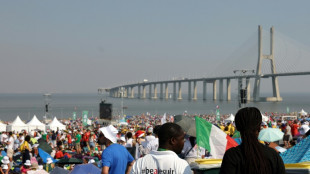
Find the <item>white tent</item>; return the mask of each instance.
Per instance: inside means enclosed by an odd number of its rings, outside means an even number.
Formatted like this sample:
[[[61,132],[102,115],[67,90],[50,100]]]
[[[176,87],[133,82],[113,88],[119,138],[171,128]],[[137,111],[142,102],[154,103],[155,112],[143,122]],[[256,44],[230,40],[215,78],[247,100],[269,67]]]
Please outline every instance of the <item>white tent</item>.
[[[262,121],[265,122],[266,122],[270,119],[268,117],[262,114],[261,113],[262,117]]]
[[[6,129],[8,130],[6,131],[10,131],[21,132],[23,130],[29,131],[28,130],[28,125],[27,125],[21,120],[19,116],[16,117],[16,118],[11,124],[7,125]]]
[[[229,114],[231,115],[226,119],[225,118],[225,122],[234,122],[235,116],[233,114]]]
[[[29,131],[37,129],[44,131],[45,131],[45,129],[46,125],[39,121],[35,115],[34,115],[32,119],[27,124],[29,128]]]
[[[52,130],[57,131],[57,127],[59,130],[65,130],[66,128],[67,127],[60,122],[58,120],[55,116],[54,118],[51,123],[50,122],[47,126],[47,130],[48,129]]]
[[[1,122],[0,123],[0,132],[2,132],[6,131],[6,127],[7,125]]]
[[[308,114],[309,113],[305,112],[303,109],[298,113],[303,116],[304,116]]]

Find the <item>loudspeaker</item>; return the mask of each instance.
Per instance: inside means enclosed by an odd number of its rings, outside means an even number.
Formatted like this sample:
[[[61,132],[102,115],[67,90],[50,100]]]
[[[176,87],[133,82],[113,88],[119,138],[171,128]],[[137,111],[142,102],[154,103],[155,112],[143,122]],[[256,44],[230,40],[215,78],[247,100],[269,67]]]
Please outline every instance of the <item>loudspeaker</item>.
[[[99,106],[100,106],[99,115],[100,119],[104,119],[111,120],[112,118],[112,104],[106,103],[105,103],[102,101]]]
[[[240,99],[242,104],[246,104],[247,102],[247,90],[245,89],[241,89],[240,92]]]

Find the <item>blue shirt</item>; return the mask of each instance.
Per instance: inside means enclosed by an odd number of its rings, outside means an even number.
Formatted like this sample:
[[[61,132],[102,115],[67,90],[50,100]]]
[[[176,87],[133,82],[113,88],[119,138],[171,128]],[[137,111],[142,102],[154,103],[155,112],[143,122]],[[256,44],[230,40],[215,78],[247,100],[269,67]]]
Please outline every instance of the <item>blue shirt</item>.
[[[109,167],[109,174],[118,174],[125,173],[127,166],[127,164],[131,163],[134,159],[132,156],[124,146],[117,144],[112,144],[105,149],[102,154],[102,167],[106,166]]]

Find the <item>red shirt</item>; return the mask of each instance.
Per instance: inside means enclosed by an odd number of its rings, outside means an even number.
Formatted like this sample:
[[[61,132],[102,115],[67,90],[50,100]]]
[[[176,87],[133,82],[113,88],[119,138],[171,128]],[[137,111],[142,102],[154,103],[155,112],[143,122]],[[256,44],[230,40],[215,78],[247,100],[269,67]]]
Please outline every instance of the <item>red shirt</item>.
[[[68,143],[71,144],[72,142],[71,135],[69,134],[67,134]]]
[[[55,158],[58,159],[65,157],[64,156],[63,152],[61,151],[57,151],[55,155]]]
[[[292,136],[294,136],[298,135],[298,125],[296,124],[292,124],[294,125],[291,125]]]

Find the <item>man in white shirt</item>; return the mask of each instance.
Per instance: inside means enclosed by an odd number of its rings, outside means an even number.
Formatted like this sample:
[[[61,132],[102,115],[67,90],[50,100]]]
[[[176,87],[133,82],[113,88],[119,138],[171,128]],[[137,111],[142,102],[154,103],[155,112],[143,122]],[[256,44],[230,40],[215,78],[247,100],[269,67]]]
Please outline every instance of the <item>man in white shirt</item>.
[[[141,174],[152,173],[163,173],[180,174],[178,173],[187,174],[191,174],[192,172],[190,167],[185,160],[179,158],[177,154],[181,153],[184,145],[184,132],[180,126],[174,123],[165,123],[160,129],[158,134],[159,142],[159,147],[157,151],[152,151],[144,157],[140,158],[135,162],[130,174],[138,174],[143,173]]]
[[[9,135],[7,143],[7,156],[9,157],[10,161],[12,161],[13,153],[14,152],[13,149],[14,145],[14,141],[15,141],[12,135],[12,132],[9,132]]]

